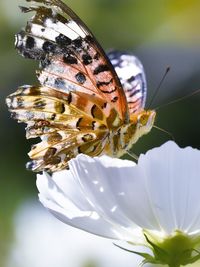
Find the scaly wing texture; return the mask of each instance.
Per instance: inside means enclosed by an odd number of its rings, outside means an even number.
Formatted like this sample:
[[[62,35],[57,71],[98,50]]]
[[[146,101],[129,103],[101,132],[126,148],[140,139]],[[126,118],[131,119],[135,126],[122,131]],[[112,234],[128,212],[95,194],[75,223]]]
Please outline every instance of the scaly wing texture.
[[[43,69],[38,72],[38,78],[41,84],[61,90],[65,92],[74,91],[79,91],[94,95],[95,94],[111,103],[113,107],[117,110],[121,119],[123,120],[127,119],[128,113],[126,98],[120,82],[114,69],[104,52],[94,37],[79,18],[65,5],[61,1],[55,0],[48,1],[38,0],[37,2],[45,4],[51,7],[39,6],[26,9],[22,8],[24,12],[36,11],[35,15],[28,23],[24,31],[20,32],[17,36],[16,41],[16,46],[22,55],[29,58],[40,59]]]
[[[84,153],[92,156],[99,155],[102,151],[107,141],[108,131],[108,124],[112,123],[118,116],[114,109],[110,109],[110,117],[105,116],[102,110],[106,102],[102,99],[79,92],[72,92],[69,94],[58,93],[53,89],[46,87],[23,86],[7,98],[7,104],[14,118],[21,122],[27,123],[27,138],[32,138],[40,136],[42,140],[39,144],[33,146],[29,156],[34,160],[27,164],[28,168],[35,171],[39,171],[43,170],[54,171],[67,167],[68,160],[74,157],[79,153]]]
[[[111,61],[112,65],[113,65],[122,85],[125,92],[126,98],[127,98],[128,106],[130,114],[134,113],[144,108],[146,100],[147,88],[146,79],[143,66],[139,59],[130,53],[125,52],[113,51],[109,53],[108,52],[108,56]]]
[[[39,86],[22,86],[13,94],[7,98],[7,103],[9,108],[13,115],[18,121],[27,123],[27,137],[30,138],[40,136],[43,141],[34,146],[29,154],[33,161],[28,164],[29,169],[36,171],[46,170],[49,171],[55,171],[65,168],[69,159],[75,156],[79,153],[85,153],[92,156],[100,154],[103,150],[106,143],[109,131],[116,128],[129,121],[129,112],[125,95],[118,78],[112,66],[104,52],[91,33],[80,19],[63,2],[56,0],[51,0],[47,1],[39,0],[34,1],[26,0],[29,2],[36,2],[35,6],[27,8],[22,7],[23,12],[35,11],[35,15],[29,20],[25,29],[16,36],[16,47],[23,57],[40,60],[41,70],[36,73],[41,85]]]

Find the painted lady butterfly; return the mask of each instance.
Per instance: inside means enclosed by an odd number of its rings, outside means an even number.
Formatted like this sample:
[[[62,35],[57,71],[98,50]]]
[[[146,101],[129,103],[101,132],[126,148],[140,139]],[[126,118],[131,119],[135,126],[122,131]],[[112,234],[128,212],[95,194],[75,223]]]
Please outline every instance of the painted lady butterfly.
[[[51,172],[66,168],[69,160],[81,152],[91,156],[96,156],[102,154],[107,154],[114,157],[119,157],[126,153],[139,138],[150,131],[153,125],[156,113],[152,110],[144,110],[146,94],[146,83],[143,68],[139,60],[129,53],[111,52],[107,56],[95,38],[87,27],[71,9],[59,0],[25,0],[29,2],[34,2],[36,6],[21,7],[23,12],[35,12],[34,16],[28,21],[26,28],[16,35],[16,47],[20,54],[24,57],[40,61],[40,69],[36,74],[41,85],[35,86],[26,85],[19,87],[17,91],[7,97],[7,104],[14,118],[27,124],[26,133],[27,138],[41,137],[41,142],[33,146],[29,154],[32,161],[27,164],[27,168],[36,171],[45,170]]]

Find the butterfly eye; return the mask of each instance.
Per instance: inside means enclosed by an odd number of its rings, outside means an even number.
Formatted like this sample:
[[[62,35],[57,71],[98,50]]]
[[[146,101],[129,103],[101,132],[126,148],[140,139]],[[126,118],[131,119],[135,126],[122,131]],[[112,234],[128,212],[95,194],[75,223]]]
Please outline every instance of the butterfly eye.
[[[147,124],[149,116],[147,115],[149,114],[143,114],[138,118],[138,122],[139,122],[141,126],[145,126]]]
[[[144,127],[148,129],[151,129],[154,123],[155,118],[156,114],[156,112],[152,110],[147,110],[149,111],[142,111],[142,112],[138,117],[138,125],[139,123],[140,127]]]

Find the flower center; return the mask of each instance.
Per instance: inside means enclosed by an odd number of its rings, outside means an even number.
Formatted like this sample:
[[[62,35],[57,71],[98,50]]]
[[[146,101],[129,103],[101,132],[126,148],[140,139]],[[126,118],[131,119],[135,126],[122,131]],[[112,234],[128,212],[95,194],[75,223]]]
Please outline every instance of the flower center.
[[[177,267],[188,264],[192,263],[200,259],[200,252],[197,250],[200,246],[200,235],[188,235],[178,230],[177,230],[172,234],[163,238],[161,241],[159,237],[153,234],[148,231],[144,230],[144,234],[148,244],[153,253],[152,259],[145,259],[145,262],[150,262],[156,264],[166,264],[171,267]]]

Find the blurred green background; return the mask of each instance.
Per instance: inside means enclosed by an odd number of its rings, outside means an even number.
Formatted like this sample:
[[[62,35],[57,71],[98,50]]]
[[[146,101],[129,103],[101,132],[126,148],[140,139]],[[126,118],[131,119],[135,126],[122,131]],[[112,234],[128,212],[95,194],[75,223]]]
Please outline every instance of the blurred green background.
[[[148,85],[148,95],[147,106],[167,67],[172,67],[168,75],[153,103],[153,108],[164,105],[157,112],[156,125],[171,133],[180,146],[190,145],[196,148],[200,148],[200,93],[174,104],[165,105],[170,102],[190,94],[200,88],[200,36],[199,32],[200,24],[200,0],[153,0],[149,1],[141,0],[69,0],[65,2],[84,20],[102,45],[104,49],[114,48],[120,50],[128,50],[134,52],[141,60],[145,67]],[[35,175],[25,170],[25,164],[28,159],[27,153],[33,141],[26,141],[24,126],[11,119],[5,104],[5,97],[16,90],[18,85],[37,83],[35,73],[38,63],[25,59],[18,55],[14,48],[14,34],[24,26],[29,15],[21,15],[17,5],[26,5],[25,1],[9,0],[0,0],[0,68],[1,80],[0,84],[1,104],[0,120],[1,124],[0,138],[1,142],[0,163],[1,168],[0,193],[0,266],[4,267],[11,266],[18,266],[15,260],[11,265],[7,264],[16,241],[16,216],[19,222],[19,211],[23,205],[30,204],[26,210],[27,214],[23,222],[27,228],[33,219],[30,215],[33,207],[32,202],[37,201],[37,190],[35,184]],[[168,140],[170,137],[154,128],[149,135],[142,138],[133,149],[136,154],[143,152]],[[69,266],[83,267],[102,266],[94,261],[85,265],[73,265]],[[29,266],[39,267],[39,263],[30,262]],[[19,256],[23,262],[23,251]],[[44,258],[43,266],[48,266]],[[60,263],[59,267],[65,266]],[[32,230],[30,225],[30,236]],[[37,252],[33,250],[33,254]]]

